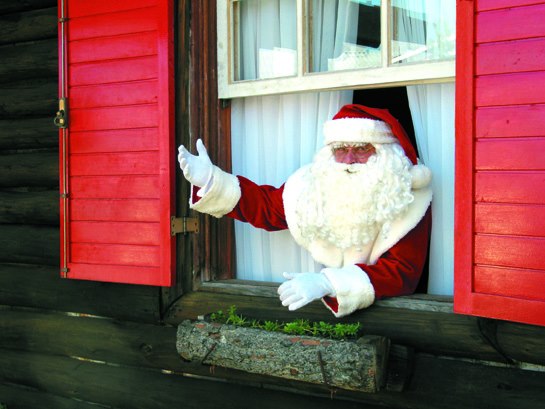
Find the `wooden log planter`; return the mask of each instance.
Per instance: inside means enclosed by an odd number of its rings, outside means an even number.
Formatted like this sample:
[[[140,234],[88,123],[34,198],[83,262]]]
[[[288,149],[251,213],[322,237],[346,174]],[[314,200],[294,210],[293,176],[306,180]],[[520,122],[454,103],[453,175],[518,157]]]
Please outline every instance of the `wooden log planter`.
[[[377,336],[367,335],[354,340],[336,340],[307,336],[292,335],[258,329],[201,321],[194,322],[187,320],[178,325],[177,338],[177,351],[186,361],[198,361],[205,365],[217,366],[240,370],[247,372],[324,385],[329,389],[339,388],[364,392],[377,392],[384,384],[389,346],[388,338]]]

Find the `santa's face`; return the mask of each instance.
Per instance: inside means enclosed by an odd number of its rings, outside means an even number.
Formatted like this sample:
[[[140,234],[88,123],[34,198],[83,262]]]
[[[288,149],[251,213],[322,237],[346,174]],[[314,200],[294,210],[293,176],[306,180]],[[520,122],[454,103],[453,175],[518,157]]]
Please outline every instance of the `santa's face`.
[[[376,149],[371,143],[353,144],[342,143],[340,144],[335,144],[332,148],[333,157],[337,163],[352,164],[358,163],[359,164],[366,164],[370,157],[376,154]]]

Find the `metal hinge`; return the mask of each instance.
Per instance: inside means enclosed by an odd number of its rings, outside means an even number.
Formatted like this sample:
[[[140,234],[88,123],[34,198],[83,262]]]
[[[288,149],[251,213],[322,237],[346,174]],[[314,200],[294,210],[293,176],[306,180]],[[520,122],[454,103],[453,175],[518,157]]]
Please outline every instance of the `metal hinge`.
[[[173,216],[171,218],[171,235],[174,236],[175,234],[198,233],[199,231],[199,218],[191,218],[189,217],[177,218]]]
[[[60,128],[67,128],[68,124],[68,103],[66,98],[60,98],[59,101],[59,109],[56,114],[54,121],[55,125]]]

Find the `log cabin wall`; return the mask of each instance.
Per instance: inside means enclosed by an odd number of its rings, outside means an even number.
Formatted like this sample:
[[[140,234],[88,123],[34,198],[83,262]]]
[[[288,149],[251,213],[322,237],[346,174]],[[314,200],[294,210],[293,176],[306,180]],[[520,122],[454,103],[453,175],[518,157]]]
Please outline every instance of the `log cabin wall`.
[[[385,391],[377,394],[353,395],[339,393],[332,401],[328,388],[311,388],[217,368],[214,374],[206,366],[183,363],[175,352],[176,324],[182,319],[211,311],[203,292],[188,296],[171,313],[167,324],[162,319],[162,306],[171,294],[158,288],[61,279],[59,269],[58,131],[52,122],[57,108],[57,9],[55,0],[0,0],[0,403],[9,409],[174,408],[344,408],[376,407],[451,408],[538,408],[545,400],[542,366],[545,362],[542,344],[544,333],[540,328],[516,325],[492,325],[479,332],[476,319],[443,312],[410,313],[391,319],[399,311],[385,304],[360,315],[367,330],[388,336],[399,346],[395,350],[402,365],[407,356],[416,356],[396,369],[397,373],[412,372],[404,392]],[[538,364],[533,370],[522,370],[516,365],[502,363],[502,357],[482,337],[482,333],[500,337],[501,345],[512,356]],[[269,298],[256,306],[254,296],[240,296],[237,304],[258,315],[279,314],[278,303]],[[182,28],[187,2],[179,0],[178,23]],[[234,300],[219,293],[213,296],[217,305],[229,304]],[[487,365],[474,361],[479,358],[488,360]],[[186,75],[178,72],[178,81]]]

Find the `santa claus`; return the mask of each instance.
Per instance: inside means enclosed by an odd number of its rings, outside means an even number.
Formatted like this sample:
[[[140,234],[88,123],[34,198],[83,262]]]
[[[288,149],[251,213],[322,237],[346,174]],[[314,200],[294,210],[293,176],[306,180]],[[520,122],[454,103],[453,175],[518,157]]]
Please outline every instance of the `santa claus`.
[[[287,280],[277,288],[281,302],[291,310],[295,310],[319,298],[338,318],[371,305],[376,299],[413,293],[421,276],[426,257],[431,221],[429,209],[432,197],[430,170],[418,162],[415,151],[401,125],[387,110],[372,108],[353,104],[344,106],[333,118],[324,124],[324,146],[316,155],[312,163],[299,169],[279,188],[266,185],[259,186],[245,178],[227,173],[212,164],[201,141],[197,141],[198,155],[193,155],[180,145],[178,159],[185,177],[192,185],[190,208],[219,217],[228,216],[270,231],[288,229],[297,243],[307,249],[316,261],[326,266],[319,272],[283,273]]]

